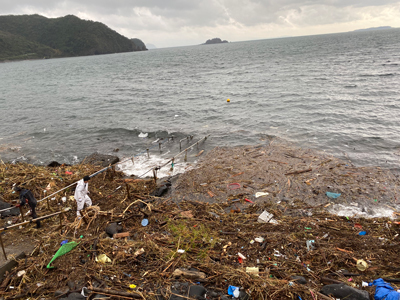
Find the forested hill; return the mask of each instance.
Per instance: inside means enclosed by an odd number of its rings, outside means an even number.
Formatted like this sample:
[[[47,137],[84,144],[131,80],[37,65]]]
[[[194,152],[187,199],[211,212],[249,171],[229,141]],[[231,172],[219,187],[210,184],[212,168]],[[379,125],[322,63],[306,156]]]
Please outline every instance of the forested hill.
[[[50,19],[39,15],[9,15],[5,16],[0,16],[0,61],[18,59],[28,59],[79,56],[114,53],[147,50],[144,44],[138,39],[129,39],[119,34],[102,23],[98,22],[82,20],[76,16],[70,15],[63,17]]]

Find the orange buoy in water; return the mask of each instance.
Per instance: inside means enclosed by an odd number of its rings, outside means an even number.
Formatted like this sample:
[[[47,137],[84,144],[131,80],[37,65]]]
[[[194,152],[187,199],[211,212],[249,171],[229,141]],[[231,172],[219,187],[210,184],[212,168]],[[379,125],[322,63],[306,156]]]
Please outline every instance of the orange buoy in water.
[[[230,99],[227,99],[227,102],[230,102]]]

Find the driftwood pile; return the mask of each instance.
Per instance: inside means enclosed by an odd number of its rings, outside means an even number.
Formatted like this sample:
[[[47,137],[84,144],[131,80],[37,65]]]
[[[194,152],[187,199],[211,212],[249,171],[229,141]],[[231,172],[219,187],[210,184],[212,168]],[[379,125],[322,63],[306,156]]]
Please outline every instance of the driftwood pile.
[[[150,196],[157,187],[153,179],[124,178],[122,173],[111,169],[94,177],[88,184],[94,206],[86,210],[85,217],[80,220],[76,219],[74,200],[69,197],[73,195],[74,187],[69,188],[38,205],[38,215],[42,216],[71,207],[71,212],[63,214],[62,227],[57,217],[44,220],[40,229],[34,228],[34,224],[4,231],[3,239],[6,247],[20,237],[29,238],[34,246],[34,250],[28,253],[26,258],[18,261],[18,266],[5,275],[0,285],[0,295],[8,299],[63,299],[74,293],[89,292],[89,300],[105,295],[110,299],[195,299],[182,290],[185,286],[196,285],[206,287],[208,299],[226,299],[229,286],[241,287],[241,299],[306,299],[334,299],[319,292],[324,284],[341,282],[359,289],[365,289],[372,295],[375,290],[371,287],[361,288],[362,281],[370,282],[380,277],[390,280],[395,286],[400,280],[398,274],[400,270],[399,243],[399,225],[393,219],[356,219],[331,215],[320,206],[293,217],[286,214],[288,208],[286,201],[252,203],[244,196],[215,203],[207,203],[191,200],[189,196],[179,202],[169,196],[161,198]],[[16,183],[30,189],[40,199],[96,171],[95,167],[89,165],[63,166],[54,168],[20,164],[0,164],[0,193],[5,202],[10,202],[17,197],[12,192],[12,185]],[[65,240],[78,242],[78,246],[52,263],[53,269],[45,268]],[[272,214],[274,222],[260,223],[257,219],[264,210]],[[290,204],[290,210],[305,211],[306,203],[295,202]],[[4,225],[8,222],[18,223],[22,220],[15,217],[3,219]],[[368,265],[362,272],[357,265],[362,260]],[[297,276],[302,276],[305,281],[302,285]],[[232,209],[236,203],[241,209]],[[117,231],[111,236],[110,228]],[[367,235],[359,235],[364,230]]]

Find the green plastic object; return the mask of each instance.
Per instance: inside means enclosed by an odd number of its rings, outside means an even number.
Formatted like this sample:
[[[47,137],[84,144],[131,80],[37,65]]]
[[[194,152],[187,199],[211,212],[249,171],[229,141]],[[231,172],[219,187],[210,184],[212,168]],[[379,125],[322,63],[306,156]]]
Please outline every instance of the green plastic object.
[[[57,258],[69,252],[75,248],[75,247],[79,244],[73,241],[71,242],[67,243],[61,246],[57,252],[55,254],[51,260],[48,264],[47,267],[48,269],[53,268],[55,267],[49,265]]]

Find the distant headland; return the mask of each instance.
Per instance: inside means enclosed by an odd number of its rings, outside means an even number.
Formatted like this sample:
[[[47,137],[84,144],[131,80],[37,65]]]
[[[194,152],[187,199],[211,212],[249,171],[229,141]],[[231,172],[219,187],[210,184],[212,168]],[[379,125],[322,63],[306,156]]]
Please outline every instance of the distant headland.
[[[227,43],[229,42],[225,40],[221,40],[220,38],[215,38],[207,40],[204,44],[201,45],[214,44]]]
[[[139,39],[129,39],[123,36],[102,23],[87,20],[83,20],[73,15],[69,15],[57,18],[47,18],[37,14],[34,15],[6,15],[0,16],[0,61],[35,59],[82,56],[147,50],[145,44]]]
[[[354,32],[365,31],[374,31],[378,30],[393,29],[393,27],[389,26],[381,26],[379,27],[374,27],[363,29],[354,30]]]

